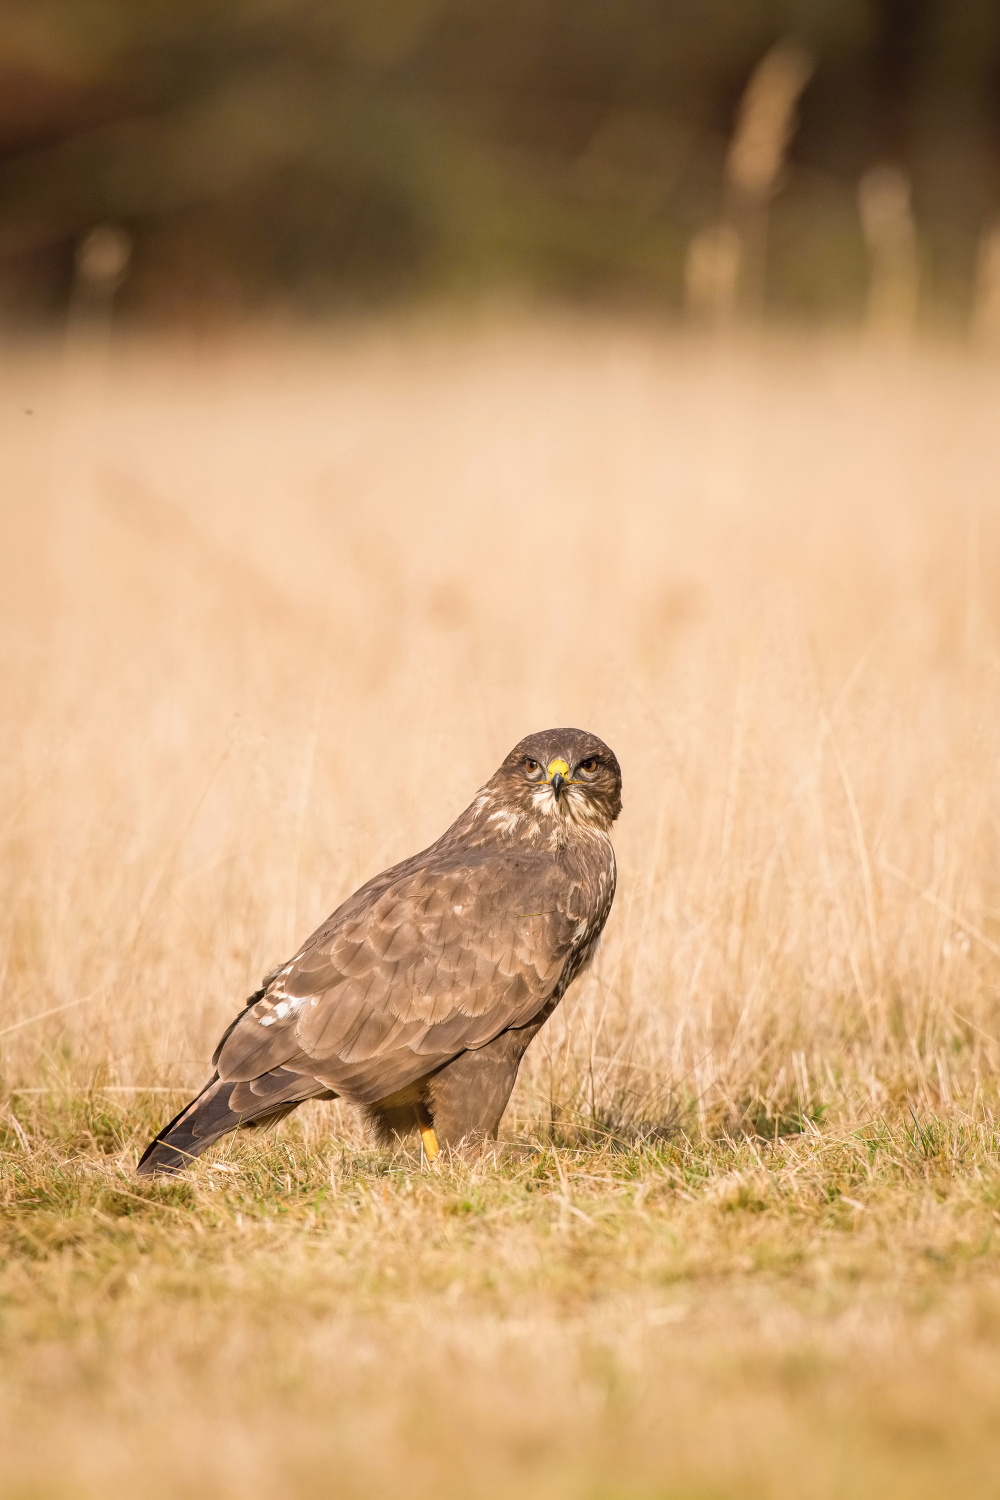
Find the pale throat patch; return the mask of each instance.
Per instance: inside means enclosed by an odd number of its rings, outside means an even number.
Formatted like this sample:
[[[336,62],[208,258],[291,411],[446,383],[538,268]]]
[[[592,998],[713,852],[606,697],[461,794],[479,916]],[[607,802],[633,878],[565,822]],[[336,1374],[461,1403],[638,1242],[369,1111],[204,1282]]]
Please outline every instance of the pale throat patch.
[[[580,827],[590,829],[604,829],[607,820],[601,811],[593,807],[588,798],[572,784],[563,787],[559,800],[550,786],[543,784],[535,789],[532,795],[533,805],[541,815],[557,815],[565,822]]]

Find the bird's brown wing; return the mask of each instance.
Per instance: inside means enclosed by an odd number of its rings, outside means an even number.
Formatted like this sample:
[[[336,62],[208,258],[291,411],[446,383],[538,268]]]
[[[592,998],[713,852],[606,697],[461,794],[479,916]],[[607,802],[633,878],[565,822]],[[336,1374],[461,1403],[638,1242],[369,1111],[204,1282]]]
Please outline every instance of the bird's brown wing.
[[[327,923],[305,949],[274,977],[263,996],[245,1011],[224,1039],[216,1062],[221,1079],[248,1083],[275,1069],[312,1078],[357,1103],[372,1103],[399,1090],[466,1049],[481,1046],[509,1027],[527,1024],[554,992],[568,958],[589,924],[585,890],[550,854],[524,850],[513,853],[439,853],[373,893],[360,910],[354,900],[346,905],[343,921]]]

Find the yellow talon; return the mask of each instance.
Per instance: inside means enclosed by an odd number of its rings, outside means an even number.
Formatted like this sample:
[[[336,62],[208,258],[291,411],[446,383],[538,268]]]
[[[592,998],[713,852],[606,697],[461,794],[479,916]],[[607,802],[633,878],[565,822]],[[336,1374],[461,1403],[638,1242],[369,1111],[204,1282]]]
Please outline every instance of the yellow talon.
[[[440,1149],[435,1130],[432,1126],[427,1126],[420,1129],[420,1133],[424,1149],[428,1162],[433,1162],[440,1153]]]

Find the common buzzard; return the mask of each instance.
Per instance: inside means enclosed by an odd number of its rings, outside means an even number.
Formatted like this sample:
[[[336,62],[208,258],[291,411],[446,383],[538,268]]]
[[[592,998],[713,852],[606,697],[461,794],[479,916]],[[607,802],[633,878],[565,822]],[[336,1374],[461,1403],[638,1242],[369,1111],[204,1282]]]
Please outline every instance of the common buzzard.
[[[286,964],[272,972],[223,1034],[212,1060],[217,1071],[203,1090],[150,1144],[137,1166],[141,1174],[178,1171],[222,1136],[240,1126],[273,1124],[305,1100],[341,1097],[362,1108],[383,1142],[419,1129],[428,1158],[434,1159],[442,1145],[495,1137],[522,1057],[530,1042],[594,952],[614,898],[616,869],[609,831],[621,808],[621,771],[615,755],[598,737],[578,729],[553,729],[523,738],[452,826],[432,846],[371,879],[337,909]]]

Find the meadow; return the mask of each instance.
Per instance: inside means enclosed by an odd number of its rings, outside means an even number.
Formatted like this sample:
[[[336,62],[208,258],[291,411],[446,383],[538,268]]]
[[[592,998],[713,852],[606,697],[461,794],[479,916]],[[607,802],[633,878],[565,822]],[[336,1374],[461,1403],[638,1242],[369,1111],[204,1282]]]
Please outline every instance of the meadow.
[[[715,341],[629,323],[548,316],[226,333],[207,338],[8,345],[0,373],[0,1496],[269,1494],[629,1500],[997,1494],[1000,1455],[1000,365],[952,346],[882,349],[843,335]],[[437,837],[522,734],[558,723],[592,728],[613,746],[625,771],[617,901],[598,958],[530,1049],[496,1149],[469,1161],[378,1151],[343,1105],[307,1105],[271,1133],[230,1138],[177,1180],[136,1181],[131,1169],[151,1133],[207,1078],[213,1043],[246,995],[363,878]]]

